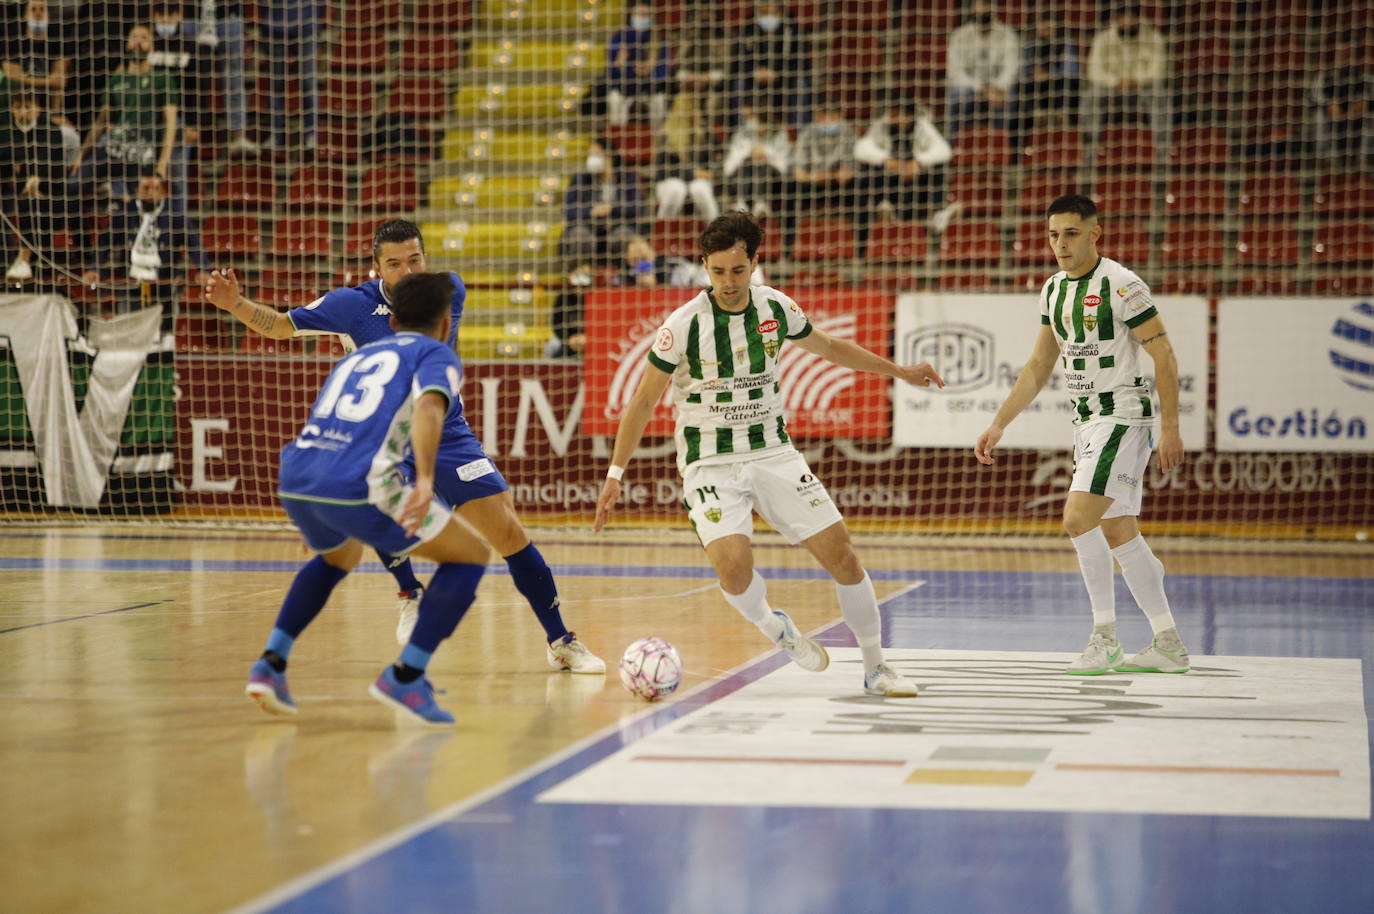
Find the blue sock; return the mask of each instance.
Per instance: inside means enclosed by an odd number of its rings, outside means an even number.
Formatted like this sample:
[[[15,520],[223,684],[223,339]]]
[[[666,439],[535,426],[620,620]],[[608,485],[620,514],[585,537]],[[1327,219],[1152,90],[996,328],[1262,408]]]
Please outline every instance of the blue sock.
[[[418,620],[406,651],[415,648],[427,655],[433,653],[441,642],[451,635],[475,598],[478,584],[485,570],[484,565],[453,563],[441,564],[425,589],[419,605]],[[403,653],[402,662],[412,666],[418,666],[405,658]]]
[[[557,591],[551,570],[536,546],[532,542],[523,549],[505,558],[513,581],[517,589],[529,602],[546,634],[546,640],[550,643],[566,636],[568,632],[561,616]]]
[[[422,586],[415,574],[410,559],[396,556],[377,549],[376,553],[383,564],[396,580],[400,593],[411,593]]]
[[[290,588],[277,617],[275,629],[293,640],[310,624],[324,606],[335,587],[348,573],[329,564],[320,556],[316,556],[299,571]],[[287,656],[277,651],[282,657]]]
[[[432,656],[432,652],[424,650],[412,644],[408,644],[403,650],[400,656],[399,662],[404,665],[415,669],[424,670]]]
[[[274,652],[283,660],[287,659],[294,644],[295,638],[279,628],[274,628],[268,639],[266,650]]]

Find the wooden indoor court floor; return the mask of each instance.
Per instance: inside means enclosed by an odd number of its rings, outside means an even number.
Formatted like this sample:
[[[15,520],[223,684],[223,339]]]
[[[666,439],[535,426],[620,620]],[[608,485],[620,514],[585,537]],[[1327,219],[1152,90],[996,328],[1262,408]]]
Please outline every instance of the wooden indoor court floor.
[[[540,628],[501,566],[492,565],[471,611],[430,671],[460,725],[451,734],[398,729],[390,713],[368,697],[367,686],[396,655],[393,580],[373,561],[348,578],[294,649],[289,677],[301,714],[290,722],[268,717],[241,694],[249,667],[260,652],[293,572],[307,557],[294,534],[264,530],[221,532],[112,526],[12,527],[0,532],[0,694],[3,698],[0,910],[19,912],[374,910],[368,888],[397,893],[393,910],[520,911],[538,906],[528,895],[502,895],[498,879],[567,872],[555,845],[534,842],[514,876],[478,862],[434,868],[409,883],[446,871],[460,880],[448,904],[408,898],[404,870],[400,889],[350,869],[458,808],[498,794],[523,775],[610,733],[631,741],[648,708],[620,688],[613,667],[626,643],[647,634],[676,644],[690,673],[682,691],[723,681],[771,654],[769,646],[721,600],[703,554],[687,531],[586,533],[566,530],[536,531],[536,539],[557,573],[567,624],[612,667],[606,677],[575,676],[546,668]],[[1222,541],[1159,540],[1177,613],[1195,654],[1218,653],[1355,657],[1374,658],[1374,550],[1366,544],[1232,544]],[[858,538],[896,645],[1066,651],[1079,649],[1087,613],[1072,551],[1057,539],[944,541]],[[829,626],[839,618],[832,588],[803,552],[765,535],[756,554],[774,605],[788,610],[805,631]],[[613,884],[633,876],[633,854],[624,864],[575,876],[592,894],[548,910],[641,911],[635,889]],[[1284,618],[1282,606],[1252,613],[1220,583],[1237,581],[1257,606],[1272,586],[1312,595],[1311,620]],[[1373,847],[1366,804],[1363,821],[1329,843],[1336,854],[1367,855]],[[1366,858],[1347,875],[1343,897],[1358,905],[1374,896]],[[1324,610],[1339,610],[1330,623],[1344,639],[1313,649],[1309,628]],[[978,900],[965,896],[963,910],[1018,910],[1016,890]],[[844,894],[823,895],[776,910],[831,910]],[[329,876],[342,895],[313,901],[305,893]],[[1065,858],[1047,878],[1063,886],[1077,863]],[[889,898],[880,906],[848,905],[848,910],[916,910]],[[875,873],[902,873],[902,862],[878,857]],[[798,842],[804,838],[765,830],[759,842]],[[738,910],[773,910],[756,898]],[[1139,628],[1128,601],[1119,614]],[[713,878],[682,861],[691,878]],[[705,910],[690,903],[657,910]],[[1049,592],[1025,583],[1051,580]]]

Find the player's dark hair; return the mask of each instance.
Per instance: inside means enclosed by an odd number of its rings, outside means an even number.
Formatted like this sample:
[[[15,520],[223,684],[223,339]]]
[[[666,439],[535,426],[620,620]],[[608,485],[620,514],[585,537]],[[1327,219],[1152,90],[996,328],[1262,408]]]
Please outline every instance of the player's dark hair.
[[[1046,212],[1046,218],[1059,214],[1076,214],[1082,219],[1096,218],[1099,210],[1089,197],[1077,194],[1067,194],[1059,197],[1051,203]]]
[[[746,248],[747,256],[752,260],[756,255],[763,239],[763,231],[749,214],[739,211],[731,211],[718,217],[709,224],[701,236],[700,241],[701,256],[705,258],[716,252],[731,249],[736,243],[743,242]]]
[[[422,234],[418,226],[408,220],[400,219],[390,219],[379,225],[374,234],[372,249],[375,261],[380,264],[380,251],[383,244],[390,243],[403,243],[413,239],[420,239],[421,254],[424,250]]]
[[[390,308],[398,326],[406,330],[428,331],[438,326],[445,314],[450,312],[454,285],[450,274],[425,272],[407,275],[390,290]]]

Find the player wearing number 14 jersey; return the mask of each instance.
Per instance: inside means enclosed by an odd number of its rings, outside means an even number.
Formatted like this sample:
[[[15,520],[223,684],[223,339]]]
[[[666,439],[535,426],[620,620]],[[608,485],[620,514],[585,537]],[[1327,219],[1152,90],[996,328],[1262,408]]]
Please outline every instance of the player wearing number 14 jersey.
[[[1141,535],[1138,524],[1147,465],[1157,429],[1159,470],[1168,472],[1183,461],[1178,419],[1178,380],[1176,359],[1147,285],[1131,271],[1098,253],[1097,242],[1102,233],[1095,204],[1086,196],[1068,195],[1055,200],[1047,211],[1049,244],[1062,269],[1046,282],[1040,297],[1040,332],[1033,352],[1004,403],[974,448],[979,463],[993,464],[992,452],[1008,424],[1035,398],[1058,362],[1074,412],[1074,471],[1063,513],[1063,524],[1076,551],[1093,612],[1094,624],[1086,650],[1066,668],[1070,674],[1093,675],[1115,671],[1180,673],[1189,670],[1189,657],[1177,631],[1163,585],[1163,567]],[[1126,660],[1116,633],[1113,560],[1120,564],[1127,585],[1155,633],[1150,646]],[[1140,360],[1141,349],[1152,357],[1160,407],[1155,409]]]
[[[887,375],[921,386],[943,383],[931,365],[900,366],[847,340],[835,339],[810,323],[797,303],[776,289],[750,285],[763,232],[746,214],[734,212],[715,219],[702,235],[701,250],[712,286],[675,311],[660,328],[651,347],[645,373],[622,417],[607,478],[598,501],[595,530],[603,528],[619,495],[622,477],[658,401],[671,383],[676,419],[677,456],[689,519],[719,576],[725,599],[806,670],[819,671],[829,665],[826,649],[799,632],[789,615],[769,607],[764,579],[754,569],[751,540],[754,510],[791,543],[803,545],[834,578],[841,611],[859,642],[865,670],[865,692],[893,697],[916,695],[916,684],[883,662],[881,622],[873,584],[855,554],[840,513],[788,436],[781,403],[779,355],[783,345],[797,345],[840,366]]]

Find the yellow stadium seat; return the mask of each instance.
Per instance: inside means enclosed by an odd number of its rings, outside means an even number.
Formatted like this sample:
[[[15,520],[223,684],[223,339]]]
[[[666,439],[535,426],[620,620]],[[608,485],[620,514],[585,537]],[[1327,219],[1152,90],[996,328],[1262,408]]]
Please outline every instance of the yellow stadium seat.
[[[549,325],[549,303],[547,291],[541,287],[516,287],[506,288],[483,288],[473,289],[468,292],[464,310],[464,323],[490,325],[518,321],[532,327],[544,327]]]
[[[457,220],[444,223],[424,223],[421,228],[426,250],[457,258],[460,263],[466,260],[547,260],[555,254],[563,228],[562,222],[531,221],[527,222],[494,222],[480,223]]]
[[[488,128],[470,128],[447,131],[443,146],[443,159],[452,162],[480,162],[488,160],[505,163],[534,163],[569,159],[576,162],[585,158],[592,136],[565,131],[517,131]]]
[[[625,19],[625,0],[483,0],[481,19],[488,28],[526,28],[535,30],[587,28],[591,26],[606,27],[619,27]]]
[[[561,201],[561,195],[567,184],[566,176],[557,175],[504,177],[485,177],[477,172],[460,176],[439,178],[430,185],[430,206],[437,209],[502,209],[532,207],[556,207]]]
[[[576,113],[592,78],[590,73],[569,73],[577,79],[559,84],[517,85],[493,79],[484,85],[462,87],[454,97],[455,112],[460,117],[500,119],[561,117]]]
[[[605,46],[586,39],[565,42],[523,41],[515,37],[500,40],[474,42],[466,60],[471,67],[515,73],[533,71],[554,71],[561,70],[590,72],[599,76],[605,69]]]
[[[516,322],[501,325],[463,325],[458,332],[459,355],[464,361],[511,358],[536,358],[542,355],[544,348],[553,333],[546,327],[532,327]]]

